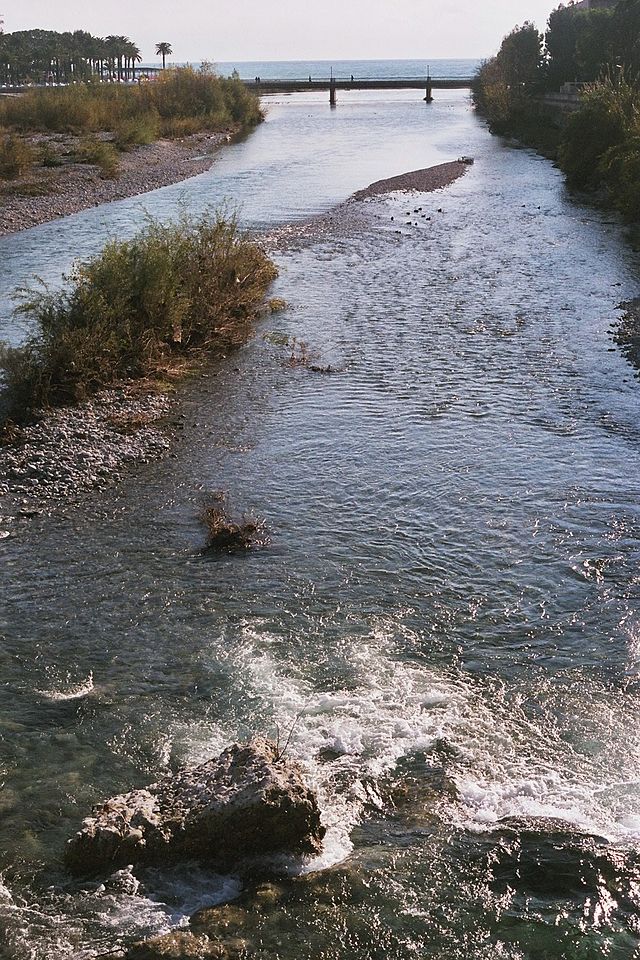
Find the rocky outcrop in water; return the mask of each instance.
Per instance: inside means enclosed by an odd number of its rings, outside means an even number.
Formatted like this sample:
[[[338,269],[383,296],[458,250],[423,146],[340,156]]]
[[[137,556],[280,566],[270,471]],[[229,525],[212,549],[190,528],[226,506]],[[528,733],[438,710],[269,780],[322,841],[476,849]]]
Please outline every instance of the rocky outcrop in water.
[[[247,955],[245,942],[241,940],[220,942],[203,935],[195,935],[189,932],[177,931],[172,933],[135,944],[126,952],[126,960],[239,960]]]
[[[65,857],[66,865],[77,875],[112,871],[128,864],[163,864],[192,860],[224,869],[247,858],[278,853],[309,855],[319,853],[324,832],[315,795],[305,784],[299,766],[280,757],[274,745],[264,740],[256,740],[247,745],[229,747],[219,757],[165,778],[152,786],[112,798],[94,809],[93,816],[86,819],[77,835],[68,842]]]

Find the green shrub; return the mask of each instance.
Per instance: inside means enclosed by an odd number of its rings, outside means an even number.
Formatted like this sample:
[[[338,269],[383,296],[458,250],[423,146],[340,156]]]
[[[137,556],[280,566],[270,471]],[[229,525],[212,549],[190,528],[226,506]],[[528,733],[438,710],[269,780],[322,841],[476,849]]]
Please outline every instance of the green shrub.
[[[136,116],[123,118],[116,123],[113,129],[115,143],[119,149],[124,150],[134,146],[149,144],[157,140],[159,133],[159,121],[156,112],[149,111]]]
[[[9,135],[0,140],[0,179],[11,180],[22,177],[32,167],[34,160],[34,154],[30,145],[20,138],[14,135]]]
[[[582,189],[595,189],[602,179],[600,163],[606,152],[624,142],[628,123],[627,114],[630,89],[626,84],[617,85],[609,80],[587,88],[580,108],[568,118],[559,151],[559,162],[570,186]]]
[[[600,164],[603,181],[608,190],[614,204],[627,219],[640,222],[640,136],[632,136],[620,145],[607,151]]]
[[[35,89],[28,91],[19,97],[4,99],[0,104],[0,123],[17,130],[35,130],[76,133],[94,131],[101,128],[102,115],[100,98],[96,97],[94,89],[81,84],[63,89]]]
[[[14,418],[39,406],[78,401],[102,386],[127,379],[138,378],[157,372],[191,351],[232,345],[245,339],[277,270],[260,247],[240,237],[233,222],[218,219],[150,225],[146,232],[128,242],[110,242],[96,258],[76,266],[62,293],[31,293],[19,309],[35,323],[38,332],[21,348],[3,350],[0,362],[5,371]]]
[[[201,121],[197,118],[170,118],[164,119],[161,123],[161,132],[162,136],[168,139],[180,139],[194,135],[202,130],[202,126]]]
[[[77,152],[78,159],[82,162],[98,166],[104,178],[112,179],[117,177],[119,171],[118,154],[116,148],[112,143],[89,136],[82,141]]]
[[[560,164],[570,186],[585,190],[604,188],[612,205],[617,207],[628,220],[640,220],[640,88],[621,77],[609,77],[587,88],[581,108],[567,121],[559,153]]]

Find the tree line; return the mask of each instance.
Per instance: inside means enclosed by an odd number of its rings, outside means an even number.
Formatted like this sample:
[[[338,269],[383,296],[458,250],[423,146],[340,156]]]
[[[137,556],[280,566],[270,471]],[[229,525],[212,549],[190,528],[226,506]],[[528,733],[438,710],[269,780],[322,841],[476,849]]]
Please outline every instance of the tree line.
[[[530,21],[514,29],[503,41],[497,55],[482,65],[473,83],[473,97],[477,108],[486,117],[493,132],[516,137],[557,159],[572,187],[599,191],[630,220],[640,220],[640,0],[620,0],[612,9],[586,9],[572,5],[559,7],[551,13],[544,36]],[[578,108],[566,117],[545,103],[544,94],[558,89],[567,83],[577,83],[580,96]]]
[[[83,30],[61,33],[54,31],[36,29],[9,33],[0,33],[0,85],[21,85],[27,83],[44,83],[48,82],[65,83],[98,79],[126,80],[135,79],[136,66],[142,59],[140,50],[132,40],[124,36],[95,37]]]
[[[628,80],[637,83],[640,75],[640,0],[620,0],[615,7],[584,9],[571,4],[567,6],[561,5],[551,13],[545,34],[541,34],[532,23],[526,22],[505,37],[496,56],[483,64],[476,79],[475,88],[503,86],[502,99],[516,98],[522,94],[555,90],[567,82],[587,83],[594,82],[606,74],[623,73]]]

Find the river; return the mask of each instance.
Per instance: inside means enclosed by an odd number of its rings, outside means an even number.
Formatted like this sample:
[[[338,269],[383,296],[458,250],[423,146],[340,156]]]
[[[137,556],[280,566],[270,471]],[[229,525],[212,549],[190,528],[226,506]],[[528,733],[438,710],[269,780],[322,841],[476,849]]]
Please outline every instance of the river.
[[[196,908],[237,895],[240,881],[199,870],[146,871],[137,894],[69,881],[59,864],[64,843],[98,799],[150,782],[177,764],[210,756],[238,738],[281,730],[320,794],[328,834],[323,857],[308,866],[286,907],[255,922],[247,937],[263,960],[407,958],[630,958],[638,955],[640,800],[640,440],[637,379],[610,337],[622,301],[638,295],[638,263],[615,219],[572,202],[551,163],[490,136],[462,93],[440,92],[430,108],[410,92],[342,95],[335,111],[319,95],[271,100],[267,122],[248,139],[225,150],[209,173],[138,199],[123,201],[0,240],[4,295],[37,273],[54,285],[74,259],[140,227],[145,213],[161,218],[231,202],[242,225],[272,237],[280,273],[273,293],[289,303],[285,312],[265,320],[251,343],[182,389],[182,429],[167,460],[143,466],[125,483],[50,517],[35,517],[17,536],[0,541],[2,571],[0,725],[0,955],[7,960],[81,959],[184,922]],[[442,193],[377,200],[330,233],[290,229],[374,181],[462,155],[476,156],[466,176]],[[245,555],[207,558],[199,513],[215,490],[225,490],[235,512],[264,518],[271,543]],[[289,366],[283,340],[296,337],[332,375]],[[2,301],[3,335],[15,342],[25,334]],[[566,825],[600,838],[585,852]]]

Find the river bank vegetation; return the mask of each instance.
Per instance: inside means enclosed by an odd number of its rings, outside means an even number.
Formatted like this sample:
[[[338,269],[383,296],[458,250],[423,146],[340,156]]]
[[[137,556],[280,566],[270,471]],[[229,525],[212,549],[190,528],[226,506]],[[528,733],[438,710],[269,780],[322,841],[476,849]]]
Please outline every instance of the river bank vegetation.
[[[22,347],[1,349],[0,360],[8,391],[11,418],[23,419],[38,408],[81,401],[103,387],[120,382],[162,376],[188,364],[196,354],[224,349],[245,339],[278,271],[260,247],[239,235],[234,222],[218,217],[191,222],[184,220],[168,224],[150,223],[142,234],[127,242],[110,241],[98,256],[75,267],[63,291],[25,291],[19,310],[34,324],[35,332]]]
[[[121,85],[81,83],[61,88],[35,88],[17,96],[0,98],[0,180],[16,180],[30,170],[36,172],[71,163],[89,163],[98,167],[104,177],[115,177],[118,172],[118,153],[162,138],[179,139],[199,133],[252,127],[262,119],[259,99],[238,80],[218,77],[206,64],[202,69],[182,68],[165,71],[158,79],[139,85]]]
[[[158,79],[137,85],[79,84],[62,88],[34,88],[19,96],[0,99],[0,128],[19,133],[35,132],[84,134],[111,131],[119,142],[149,142],[159,136],[182,136],[204,130],[215,130],[233,123],[249,126],[261,120],[259,99],[238,80],[219,77],[207,64],[198,70],[188,67],[166,71]]]
[[[552,12],[544,37],[531,22],[517,28],[504,39],[497,55],[483,65],[474,80],[473,95],[477,109],[486,117],[493,132],[517,138],[557,160],[571,188],[594,191],[631,221],[640,220],[640,11],[640,0],[623,0],[607,8],[560,7]],[[549,94],[563,89],[568,109],[560,110]]]

